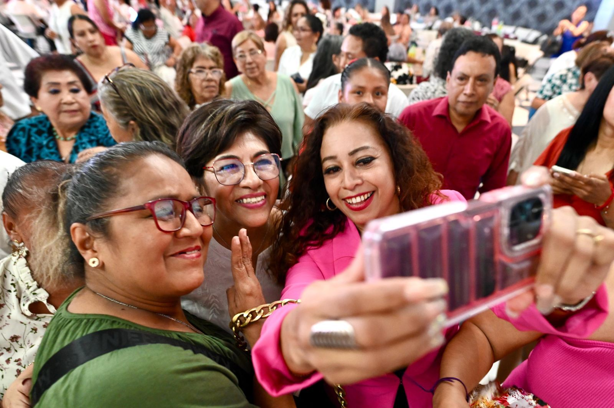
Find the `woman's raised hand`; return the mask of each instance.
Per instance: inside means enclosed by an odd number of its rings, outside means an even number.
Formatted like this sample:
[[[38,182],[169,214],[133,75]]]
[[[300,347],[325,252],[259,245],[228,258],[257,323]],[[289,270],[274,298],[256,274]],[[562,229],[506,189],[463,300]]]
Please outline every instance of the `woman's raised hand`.
[[[347,384],[382,375],[407,366],[431,350],[443,344],[444,338],[441,332],[443,319],[439,318],[445,310],[446,304],[442,298],[448,291],[446,283],[440,279],[425,280],[417,278],[394,278],[366,283],[364,279],[364,263],[362,250],[359,250],[354,261],[344,272],[332,279],[313,283],[303,292],[300,305],[288,314],[283,323],[281,335],[281,343],[283,355],[290,370],[297,375],[305,375],[317,370],[331,383]],[[330,321],[348,323],[353,327],[355,347],[351,349],[315,347],[310,340],[312,328],[317,322]]]

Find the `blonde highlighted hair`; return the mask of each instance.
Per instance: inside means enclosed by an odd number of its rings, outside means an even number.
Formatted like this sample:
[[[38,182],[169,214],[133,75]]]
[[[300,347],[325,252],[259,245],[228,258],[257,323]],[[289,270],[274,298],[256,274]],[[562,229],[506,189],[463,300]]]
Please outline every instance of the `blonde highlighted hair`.
[[[245,42],[251,40],[256,46],[261,51],[265,52],[264,43],[261,37],[257,35],[254,31],[248,30],[244,30],[235,35],[231,43],[233,54],[236,52],[236,48]]]
[[[102,104],[107,112],[112,116],[121,128],[128,130],[131,120],[137,125],[133,141],[160,141],[174,149],[176,133],[189,113],[187,105],[180,99],[173,89],[160,78],[150,71],[134,68],[126,68],[114,73],[110,78],[113,83],[103,80],[98,91]]]
[[[191,88],[189,77],[190,71],[193,65],[198,58],[205,58],[214,62],[217,68],[224,69],[224,65],[223,56],[217,47],[206,44],[194,44],[183,50],[177,65],[177,73],[175,81],[175,89],[182,100],[187,104],[190,109],[193,109],[196,104],[196,100]],[[225,95],[225,86],[226,78],[224,73],[219,83],[219,95]]]

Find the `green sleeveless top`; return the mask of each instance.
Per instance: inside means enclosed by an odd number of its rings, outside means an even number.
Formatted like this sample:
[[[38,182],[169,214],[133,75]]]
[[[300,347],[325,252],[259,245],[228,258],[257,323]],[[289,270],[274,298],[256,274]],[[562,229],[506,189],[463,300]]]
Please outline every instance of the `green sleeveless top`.
[[[117,350],[101,356],[74,369],[49,388],[42,396],[36,407],[161,407],[212,407],[239,408],[252,407],[239,387],[237,379],[232,372],[204,356],[175,346],[160,344],[151,344]],[[104,315],[71,313],[66,309],[80,289],[75,292],[61,305],[48,326],[38,352],[34,368],[33,382],[35,383],[39,372],[44,363],[63,347],[76,339],[97,331],[115,328],[141,330],[204,346],[236,363],[249,372],[253,372],[248,354],[235,347],[231,336],[216,326],[186,313],[188,321],[205,334],[178,332],[149,328],[114,316]]]
[[[283,160],[293,157],[298,151],[298,148],[302,141],[303,134],[302,129],[304,121],[304,115],[301,98],[296,92],[290,78],[288,76],[277,74],[277,80],[276,89],[271,97],[268,101],[264,101],[253,94],[247,87],[240,76],[235,77],[230,80],[232,87],[231,100],[255,100],[261,103],[268,110],[280,129],[283,135],[281,152]]]

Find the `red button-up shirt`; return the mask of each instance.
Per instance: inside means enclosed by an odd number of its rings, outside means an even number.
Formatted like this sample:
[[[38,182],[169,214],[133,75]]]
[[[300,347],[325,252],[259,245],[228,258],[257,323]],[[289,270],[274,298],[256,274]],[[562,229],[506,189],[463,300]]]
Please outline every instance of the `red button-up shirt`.
[[[196,42],[201,43],[205,42],[218,48],[222,53],[224,60],[224,70],[226,75],[226,79],[228,80],[238,75],[238,71],[232,57],[233,57],[231,44],[232,40],[236,34],[243,30],[243,26],[236,16],[225,9],[221,4],[211,15],[207,16],[203,14],[196,26]]]
[[[477,113],[475,118],[459,133],[451,121],[449,113],[449,102],[447,96],[411,105],[405,109],[399,118],[400,122],[410,129],[422,145],[436,172],[443,174],[444,188],[458,191],[467,199],[473,199],[481,183],[480,193],[505,186],[511,146],[511,128],[503,117],[485,104]]]

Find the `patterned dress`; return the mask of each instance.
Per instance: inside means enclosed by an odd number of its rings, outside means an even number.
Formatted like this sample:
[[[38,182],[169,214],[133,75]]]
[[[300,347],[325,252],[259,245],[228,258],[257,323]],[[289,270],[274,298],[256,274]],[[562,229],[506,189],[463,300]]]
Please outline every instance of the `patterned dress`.
[[[581,71],[576,65],[570,68],[562,70],[547,78],[541,85],[536,97],[547,101],[565,93],[574,92],[578,90],[580,86],[580,79]]]
[[[143,34],[141,30],[131,28],[125,33],[126,39],[133,45],[133,50],[141,59],[145,63],[152,69],[160,65],[164,65],[168,58],[166,46],[169,42],[169,34],[163,28],[158,28],[156,34],[151,38],[146,38]]]
[[[57,310],[47,302],[49,295],[44,289],[39,287],[33,277],[25,259],[10,255],[0,261],[0,400],[2,399],[6,390],[24,368],[33,363],[45,331],[53,315],[49,314],[34,314],[29,309],[30,305],[37,302],[42,302],[52,314]]]
[[[42,160],[63,161],[54,136],[51,123],[46,115],[40,115],[24,119],[16,122],[7,135],[6,146],[8,152],[27,163]],[[81,151],[94,147],[101,146],[109,147],[116,144],[111,135],[104,119],[101,115],[92,112],[89,119],[81,129],[78,134],[69,157],[69,162],[74,163]]]

